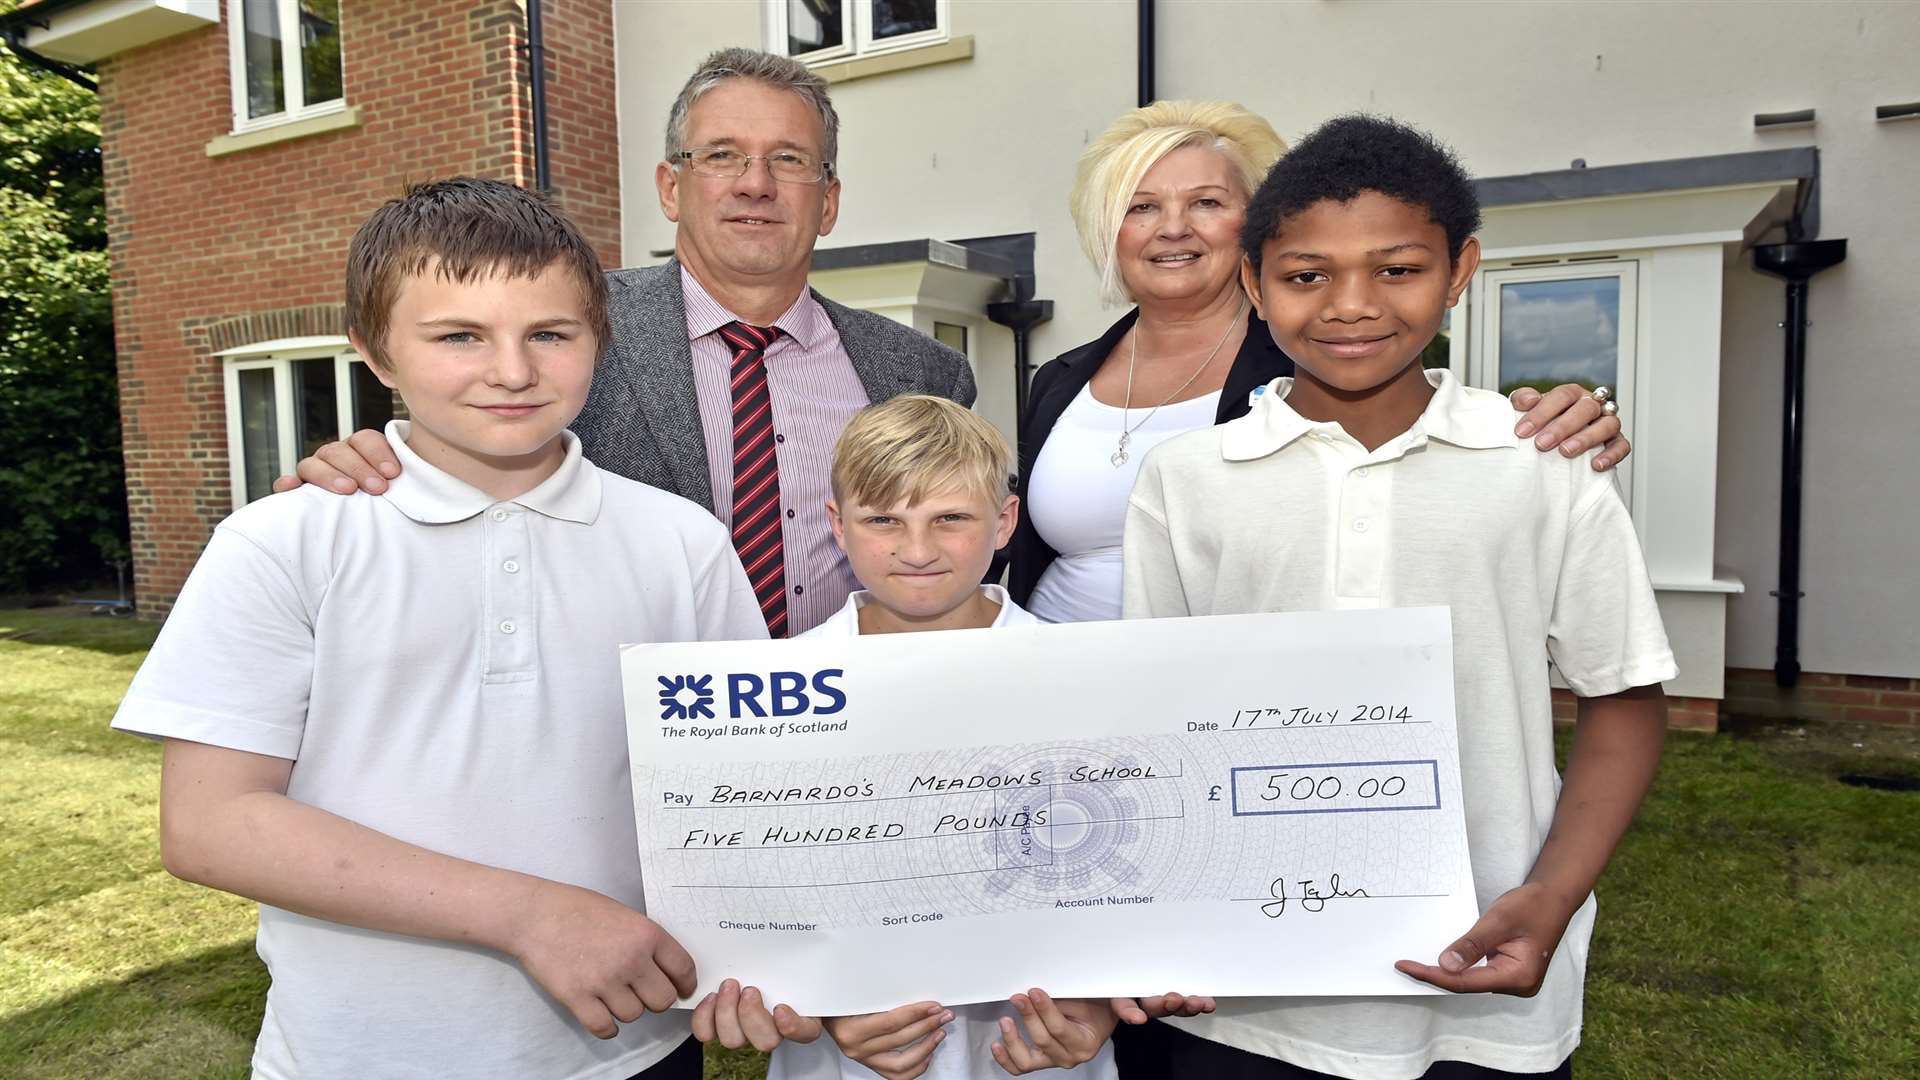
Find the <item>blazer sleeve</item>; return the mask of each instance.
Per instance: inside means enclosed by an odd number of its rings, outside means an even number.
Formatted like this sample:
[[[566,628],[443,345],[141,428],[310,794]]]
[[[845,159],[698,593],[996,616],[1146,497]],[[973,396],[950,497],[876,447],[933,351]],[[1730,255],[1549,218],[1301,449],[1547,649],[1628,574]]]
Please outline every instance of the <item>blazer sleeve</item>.
[[[970,364],[964,356],[954,353],[957,363],[953,381],[950,388],[943,395],[965,406],[973,407],[977,396],[977,388]]]

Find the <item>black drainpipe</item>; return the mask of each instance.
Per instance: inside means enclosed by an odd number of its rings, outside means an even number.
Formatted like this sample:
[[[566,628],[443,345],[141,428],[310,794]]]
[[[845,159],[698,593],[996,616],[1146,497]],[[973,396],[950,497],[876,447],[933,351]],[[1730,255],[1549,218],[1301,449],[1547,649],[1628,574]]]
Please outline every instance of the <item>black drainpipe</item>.
[[[550,190],[550,166],[547,136],[547,107],[545,77],[543,28],[540,0],[527,0],[527,45],[530,67],[530,88],[535,182],[537,190],[545,192]]]
[[[1798,638],[1802,472],[1802,443],[1809,278],[1845,260],[1847,240],[1828,240],[1800,240],[1754,247],[1755,268],[1786,280],[1785,342],[1782,468],[1780,516],[1779,586],[1773,593],[1778,603],[1775,674],[1778,687],[1794,688],[1799,673]]]
[[[1138,105],[1143,107],[1155,101],[1155,67],[1154,0],[1137,0],[1137,11]]]
[[[987,314],[991,322],[1009,327],[1014,334],[1016,390],[1016,441],[1022,439],[1027,410],[1031,372],[1029,357],[1029,334],[1034,327],[1050,320],[1053,310],[1053,300],[1016,299],[1008,301],[988,303]],[[1017,291],[1031,292],[1030,286]]]
[[[25,30],[20,24],[7,26],[5,33],[5,41],[9,50],[29,65],[52,73],[96,93],[98,89],[97,82],[85,74],[81,68],[58,61],[29,49],[24,43]]]

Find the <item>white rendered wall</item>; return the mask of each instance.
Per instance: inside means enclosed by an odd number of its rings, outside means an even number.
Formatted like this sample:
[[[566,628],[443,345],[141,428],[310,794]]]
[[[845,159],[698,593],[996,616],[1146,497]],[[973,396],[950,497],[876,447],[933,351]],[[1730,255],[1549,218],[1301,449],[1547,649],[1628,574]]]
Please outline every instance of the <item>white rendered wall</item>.
[[[1873,105],[1920,100],[1920,3],[1384,3],[1368,0],[1257,4],[1217,0],[1159,0],[1159,95],[1232,98],[1264,114],[1291,140],[1336,113],[1373,109],[1425,126],[1457,148],[1471,172],[1487,176],[1564,168],[1577,156],[1596,166],[1806,145],[1822,150],[1822,236],[1850,238],[1850,261],[1813,282],[1808,393],[1801,661],[1808,670],[1920,676],[1920,576],[1913,568],[1920,518],[1914,411],[1920,399],[1920,207],[1920,121],[1875,123]],[[1082,145],[1135,100],[1134,3],[952,1],[953,33],[974,36],[973,59],[838,84],[845,194],[840,228],[822,246],[1035,231],[1039,296],[1055,300],[1055,320],[1033,334],[1036,361],[1093,338],[1118,312],[1101,308],[1064,205]],[[1715,561],[1746,581],[1746,593],[1728,598],[1727,664],[1761,668],[1772,665],[1780,409],[1782,285],[1739,266],[1724,275],[1719,400],[1657,401],[1654,410],[1719,408]],[[722,44],[764,44],[761,5],[750,0],[616,3],[626,249],[632,262],[671,243],[671,227],[655,211],[651,176],[671,95],[701,56]],[[1816,107],[1819,126],[1756,133],[1753,113]],[[1701,527],[1705,506],[1673,508],[1680,529]],[[1708,385],[1697,378],[1674,390],[1704,397]],[[1641,467],[1659,468],[1650,445]]]

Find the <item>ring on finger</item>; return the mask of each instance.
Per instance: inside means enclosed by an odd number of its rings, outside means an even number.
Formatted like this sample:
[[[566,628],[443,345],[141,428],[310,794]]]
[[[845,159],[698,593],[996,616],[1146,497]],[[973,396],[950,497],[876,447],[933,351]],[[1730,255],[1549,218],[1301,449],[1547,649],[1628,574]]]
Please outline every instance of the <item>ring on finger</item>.
[[[1617,402],[1609,400],[1602,403],[1602,414],[1608,416],[1617,416],[1619,410],[1619,406]]]
[[[1596,387],[1590,392],[1590,396],[1598,403],[1606,403],[1614,396],[1614,392],[1611,387],[1603,384]]]

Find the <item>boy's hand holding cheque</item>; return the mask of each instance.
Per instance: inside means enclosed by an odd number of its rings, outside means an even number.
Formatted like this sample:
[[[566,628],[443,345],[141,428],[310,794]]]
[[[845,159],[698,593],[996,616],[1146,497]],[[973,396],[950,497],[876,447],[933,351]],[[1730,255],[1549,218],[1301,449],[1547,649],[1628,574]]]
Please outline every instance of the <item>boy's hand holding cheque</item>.
[[[407,843],[286,796],[292,761],[174,739],[164,747],[162,787],[162,855],[169,870],[182,878],[331,922],[391,933],[479,945],[512,957],[587,1030],[606,1040],[647,1012],[664,1012],[695,987],[696,969],[689,954],[655,922],[599,892],[442,855]]]

